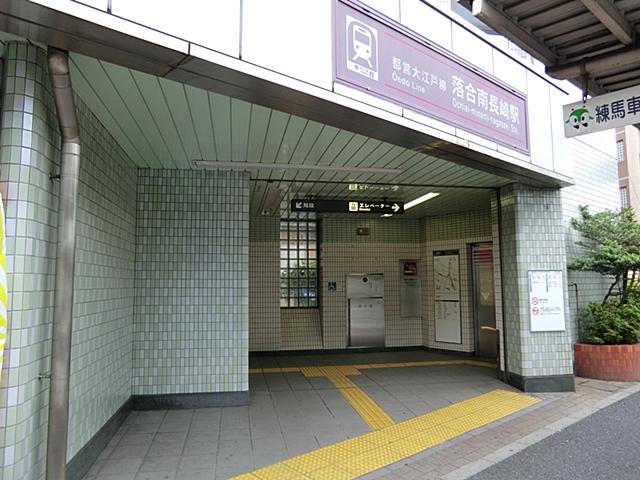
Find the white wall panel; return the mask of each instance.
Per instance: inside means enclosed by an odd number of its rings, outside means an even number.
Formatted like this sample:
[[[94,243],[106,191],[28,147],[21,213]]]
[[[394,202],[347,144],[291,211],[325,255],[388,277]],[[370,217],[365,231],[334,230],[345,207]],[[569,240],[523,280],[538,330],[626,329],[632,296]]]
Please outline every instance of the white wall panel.
[[[393,113],[397,115],[402,115],[403,108],[394,103],[385,100],[381,98],[347,86],[335,82],[334,87],[334,91],[339,94],[367,104]]]
[[[274,0],[267,2],[263,0],[243,0],[242,56],[244,60],[327,89],[331,89],[332,75],[332,5],[330,1],[320,0],[307,0],[303,2],[295,0]]]
[[[487,148],[493,150],[497,150],[497,144],[494,142],[478,135],[469,132],[463,129],[456,128],[456,133],[457,137]]]
[[[400,0],[362,0],[362,3],[366,4],[371,7],[375,10],[385,15],[394,20],[399,21],[400,19]]]
[[[553,147],[554,170],[568,176],[573,177],[574,173],[574,168],[572,160],[571,151],[570,140],[564,137],[564,122],[562,109],[562,105],[566,103],[569,96],[555,88],[550,87],[551,123],[551,128]]]
[[[465,29],[456,24],[452,24],[452,51],[459,56],[463,58],[479,68],[490,74],[493,74],[493,64],[492,47]]]
[[[400,20],[402,24],[437,44],[449,50],[452,50],[452,38],[451,36],[452,22],[448,19],[436,11],[419,0],[401,0],[400,7]]]
[[[513,87],[523,93],[527,93],[526,69],[521,65],[504,54],[494,49],[493,52],[493,73],[497,78]]]
[[[80,3],[99,9],[105,11],[107,11],[108,5],[108,0],[75,0]]]
[[[527,72],[527,77],[528,95],[527,104],[529,116],[529,128],[530,146],[532,163],[547,169],[553,170],[553,151],[551,139],[552,137],[549,84],[531,72]]]
[[[223,53],[237,57],[239,53],[240,27],[240,0],[229,0],[204,2],[200,0],[182,0],[178,2],[170,0],[112,0],[112,13],[122,17],[163,32]]]
[[[443,122],[436,120],[414,111],[409,109],[404,109],[403,112],[405,117],[441,131],[451,135],[455,135],[456,128]]]

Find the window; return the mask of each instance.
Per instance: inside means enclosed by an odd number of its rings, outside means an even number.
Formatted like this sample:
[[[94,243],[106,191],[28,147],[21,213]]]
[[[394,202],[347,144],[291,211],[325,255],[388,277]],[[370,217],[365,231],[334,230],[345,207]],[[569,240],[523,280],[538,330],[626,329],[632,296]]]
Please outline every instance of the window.
[[[625,160],[625,149],[624,140],[619,140],[616,142],[617,152],[617,159],[618,163],[623,163]]]
[[[317,230],[317,222],[313,213],[303,213],[291,214],[287,213],[290,218],[282,218],[280,224],[280,307],[309,307],[314,308],[318,306]]]
[[[620,204],[622,209],[627,208],[630,206],[628,189],[627,187],[620,187]]]

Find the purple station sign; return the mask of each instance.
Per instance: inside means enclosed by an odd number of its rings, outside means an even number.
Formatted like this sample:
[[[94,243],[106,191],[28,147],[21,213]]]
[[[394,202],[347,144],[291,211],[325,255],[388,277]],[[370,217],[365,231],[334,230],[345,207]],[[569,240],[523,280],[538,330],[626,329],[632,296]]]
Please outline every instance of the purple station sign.
[[[478,73],[450,54],[443,53],[398,27],[387,24],[341,1],[335,0],[334,37],[335,80],[366,91],[438,120],[525,153],[529,153],[526,98],[502,86],[487,75]]]

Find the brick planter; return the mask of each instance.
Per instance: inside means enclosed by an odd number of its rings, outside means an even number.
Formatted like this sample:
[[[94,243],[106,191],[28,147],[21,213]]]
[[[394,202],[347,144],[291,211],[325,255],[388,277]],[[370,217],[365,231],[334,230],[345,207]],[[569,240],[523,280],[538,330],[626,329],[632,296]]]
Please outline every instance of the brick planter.
[[[574,348],[576,371],[577,376],[588,378],[615,381],[640,381],[640,344],[624,345],[603,345],[575,344]]]

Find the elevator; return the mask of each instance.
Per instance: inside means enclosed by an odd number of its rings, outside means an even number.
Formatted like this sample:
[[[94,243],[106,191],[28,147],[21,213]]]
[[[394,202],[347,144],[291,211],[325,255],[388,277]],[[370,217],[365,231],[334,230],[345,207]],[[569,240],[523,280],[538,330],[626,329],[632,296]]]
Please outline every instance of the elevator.
[[[476,347],[476,356],[488,358],[496,358],[498,353],[498,334],[496,327],[493,250],[492,243],[476,244],[471,246],[472,262],[472,273],[475,329]]]
[[[348,327],[348,347],[385,347],[384,294],[384,275],[377,273],[372,274],[348,274],[346,283],[347,289]]]

